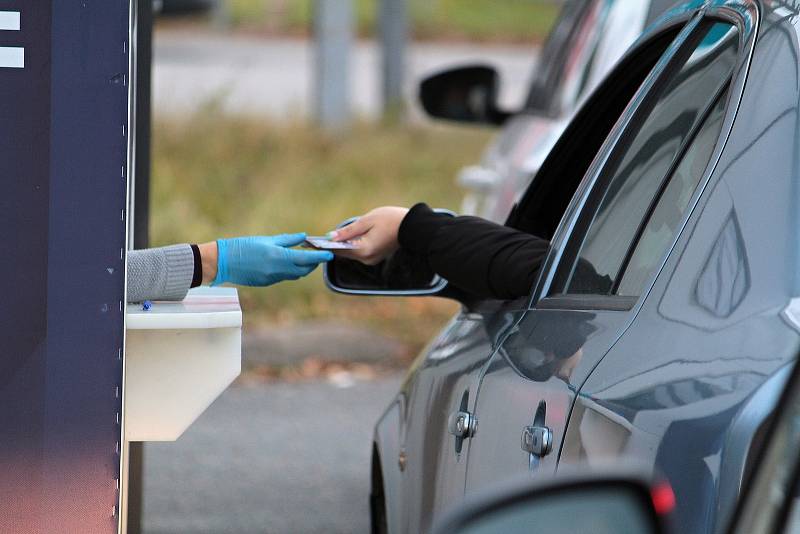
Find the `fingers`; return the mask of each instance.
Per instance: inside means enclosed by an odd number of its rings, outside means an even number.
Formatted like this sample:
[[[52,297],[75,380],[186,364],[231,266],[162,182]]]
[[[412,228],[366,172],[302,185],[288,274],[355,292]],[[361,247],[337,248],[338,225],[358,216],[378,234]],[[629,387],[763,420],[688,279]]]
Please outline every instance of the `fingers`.
[[[317,264],[331,261],[334,257],[332,253],[328,251],[322,251],[302,250],[292,249],[287,251],[291,262],[298,266],[316,266]]]
[[[306,233],[297,233],[293,234],[284,234],[271,237],[273,242],[276,245],[284,247],[289,247],[296,246],[301,244],[305,241],[306,237]]]
[[[332,233],[332,239],[335,241],[347,241],[353,239],[366,233],[371,229],[372,223],[368,217],[361,217],[350,224],[339,229]]]

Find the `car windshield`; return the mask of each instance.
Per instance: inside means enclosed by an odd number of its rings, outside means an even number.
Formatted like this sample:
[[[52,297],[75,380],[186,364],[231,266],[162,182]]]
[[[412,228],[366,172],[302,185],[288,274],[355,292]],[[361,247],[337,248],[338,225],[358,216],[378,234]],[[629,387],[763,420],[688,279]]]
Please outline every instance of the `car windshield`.
[[[564,71],[572,42],[576,33],[580,33],[578,27],[588,9],[589,4],[597,4],[596,0],[589,2],[582,0],[568,0],[562,8],[556,22],[550,32],[542,49],[532,77],[531,89],[526,104],[526,110],[546,110],[552,105],[554,95],[557,90]]]
[[[526,109],[530,111],[552,110],[574,106],[599,79],[593,79],[593,70],[599,56],[617,58],[626,46],[621,47],[604,42],[604,31],[613,29],[615,43],[622,42],[626,45],[633,41],[640,28],[635,24],[634,34],[629,35],[623,28],[606,28],[610,17],[624,21],[630,26],[633,19],[641,18],[636,14],[647,6],[639,0],[635,0],[632,9],[627,0],[583,0],[565,2],[556,23],[547,38],[534,72]],[[627,14],[622,18],[621,13]]]

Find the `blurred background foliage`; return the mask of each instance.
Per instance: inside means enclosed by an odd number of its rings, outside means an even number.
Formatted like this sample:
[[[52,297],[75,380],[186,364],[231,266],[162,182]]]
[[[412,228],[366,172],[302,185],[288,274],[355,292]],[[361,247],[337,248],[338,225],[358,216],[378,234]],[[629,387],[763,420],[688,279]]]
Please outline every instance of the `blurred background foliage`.
[[[457,40],[536,43],[543,40],[556,17],[559,9],[559,2],[555,0],[409,0],[411,30],[413,38],[428,40]],[[307,36],[311,30],[313,0],[228,0],[229,17],[234,29],[263,34]],[[354,0],[357,31],[360,37],[371,37],[375,35],[378,4],[378,0]]]

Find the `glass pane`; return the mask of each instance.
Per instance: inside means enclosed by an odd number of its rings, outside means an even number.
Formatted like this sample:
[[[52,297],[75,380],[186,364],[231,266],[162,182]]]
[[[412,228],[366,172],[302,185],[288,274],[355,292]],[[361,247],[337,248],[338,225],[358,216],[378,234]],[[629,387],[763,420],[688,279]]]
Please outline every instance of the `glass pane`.
[[[614,159],[617,163],[609,169],[602,183],[607,184],[581,246],[578,258],[571,270],[566,285],[566,293],[610,294],[619,276],[627,255],[654,200],[660,192],[665,177],[684,152],[686,143],[702,123],[709,107],[715,102],[732,75],[737,56],[737,33],[734,27],[724,22],[710,25],[700,44],[661,91],[647,117],[624,149],[624,153]]]
[[[720,96],[710,113],[703,126],[684,155],[661,196],[638,242],[620,283],[617,294],[627,296],[639,296],[650,275],[656,267],[673,238],[684,213],[709,161],[722,127],[727,91]]]

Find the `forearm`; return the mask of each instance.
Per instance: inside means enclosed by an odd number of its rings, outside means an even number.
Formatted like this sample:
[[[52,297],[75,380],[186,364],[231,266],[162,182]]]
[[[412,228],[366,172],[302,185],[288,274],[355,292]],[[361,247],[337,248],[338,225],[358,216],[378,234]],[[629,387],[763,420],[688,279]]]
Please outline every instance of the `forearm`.
[[[504,299],[523,297],[530,292],[542,262],[549,248],[549,242],[532,235],[475,217],[452,217],[434,212],[424,205],[416,205],[408,214],[401,225],[398,238],[402,247],[426,258],[430,269],[463,290],[481,297]]]
[[[230,283],[240,285],[263,287],[287,280],[296,280],[311,273],[321,263],[334,259],[330,251],[297,250],[292,248],[303,243],[306,237],[304,233],[270,236],[252,236],[220,240],[197,245],[182,245],[128,252],[128,301],[157,300],[182,300],[190,288],[205,284],[217,284]]]
[[[186,244],[165,247],[132,251],[128,251],[127,300],[131,302],[137,302],[145,300],[183,300],[192,284],[195,272],[195,261],[191,246]]]

